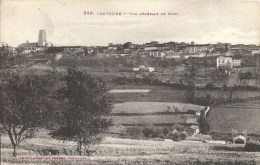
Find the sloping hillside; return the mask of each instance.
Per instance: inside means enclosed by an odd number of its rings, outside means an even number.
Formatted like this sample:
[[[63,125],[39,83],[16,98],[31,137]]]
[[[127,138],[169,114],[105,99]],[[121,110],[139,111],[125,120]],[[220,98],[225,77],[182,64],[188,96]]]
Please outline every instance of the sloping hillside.
[[[231,133],[232,129],[238,130],[239,132],[246,131],[248,135],[249,134],[258,134],[260,135],[260,100],[255,100],[257,101],[251,101],[242,103],[238,103],[223,105],[218,107],[212,108],[208,115],[208,121],[210,125],[210,130],[214,132],[223,133]]]

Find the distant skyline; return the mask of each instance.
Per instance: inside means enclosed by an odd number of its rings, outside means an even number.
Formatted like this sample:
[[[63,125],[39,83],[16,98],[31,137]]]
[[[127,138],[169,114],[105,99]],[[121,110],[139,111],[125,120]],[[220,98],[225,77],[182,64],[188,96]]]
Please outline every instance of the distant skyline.
[[[38,36],[39,30],[46,30],[47,41],[52,43],[56,46],[70,45],[95,46],[105,46],[109,43],[124,43],[129,41],[137,44],[141,44],[153,41],[158,41],[161,43],[173,41],[190,43],[192,41],[199,44],[216,43],[218,42],[236,44],[260,44],[260,1],[240,1],[200,0],[196,1],[192,0],[177,1],[163,0],[113,0],[109,1],[105,0],[73,0],[55,0],[57,1],[43,0],[36,1],[28,0],[3,0],[1,4],[1,29],[0,42],[6,42],[12,46],[16,46],[27,41],[32,42],[38,42]],[[144,12],[157,13],[179,13],[176,15],[156,16],[152,15],[148,16],[130,15],[129,12],[138,13]],[[128,13],[123,15],[111,16],[105,16],[97,15],[97,12],[115,12]],[[84,11],[93,11],[96,15],[92,16],[84,15]]]

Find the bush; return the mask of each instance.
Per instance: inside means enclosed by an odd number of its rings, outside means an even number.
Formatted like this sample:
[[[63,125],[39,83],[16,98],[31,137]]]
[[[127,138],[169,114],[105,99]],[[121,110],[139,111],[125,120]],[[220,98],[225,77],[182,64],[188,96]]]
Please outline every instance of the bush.
[[[186,131],[182,131],[180,132],[176,130],[175,130],[171,132],[170,133],[168,137],[169,138],[173,140],[174,141],[178,141],[186,139],[188,136],[187,132]]]
[[[179,124],[176,124],[172,126],[172,130],[183,131],[184,131],[185,127]]]
[[[255,152],[260,152],[260,142],[255,140],[250,140],[246,143],[245,148],[246,151]]]
[[[211,83],[210,83],[206,84],[205,90],[206,89],[214,89],[215,87],[215,85]]]
[[[162,137],[163,137],[163,135],[161,136],[162,133],[161,130],[158,129],[152,126],[149,126],[145,127],[143,130],[142,128],[142,133],[143,133],[145,137],[149,138]]]
[[[128,79],[125,77],[116,77],[118,78],[114,78],[112,81],[115,83],[119,84],[120,85],[124,85],[128,83]]]
[[[175,133],[171,134],[171,139],[174,141],[180,141],[181,139],[180,135],[181,137],[180,132],[176,131],[178,132],[173,132]]]
[[[169,132],[168,128],[166,127],[164,127],[162,133],[165,135],[167,135]]]
[[[132,138],[137,139],[141,138],[142,134],[143,134],[141,129],[133,127],[127,128],[127,132],[126,130],[128,136],[130,136]]]
[[[186,131],[182,131],[180,134],[181,141],[182,140],[183,140],[187,138],[188,137],[188,133]]]
[[[154,132],[152,128],[147,127],[142,130],[142,131],[145,137],[152,137],[152,136]]]

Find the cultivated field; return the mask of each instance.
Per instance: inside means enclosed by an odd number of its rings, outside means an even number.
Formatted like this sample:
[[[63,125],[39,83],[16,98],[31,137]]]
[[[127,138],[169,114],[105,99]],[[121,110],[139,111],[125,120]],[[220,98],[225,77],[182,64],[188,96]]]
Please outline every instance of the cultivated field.
[[[125,102],[123,103],[119,103],[115,104],[111,114],[111,118],[114,124],[114,125],[109,132],[122,134],[121,133],[125,132],[128,126],[133,126],[140,129],[144,126],[151,125],[158,127],[156,128],[168,126],[170,127],[177,124],[182,124],[186,126],[191,125],[197,125],[197,119],[196,112],[199,112],[206,107],[192,104],[181,103],[165,102]]]
[[[109,93],[112,97],[116,103],[127,102],[154,102],[152,101],[159,102],[186,102],[185,91],[177,90],[173,90],[173,89],[168,87],[148,86],[148,87],[141,85],[136,85],[136,87],[132,87],[134,86],[132,85],[128,87],[127,85],[124,86],[118,86],[115,88],[120,89],[145,89],[150,90],[149,92],[145,93]]]
[[[238,85],[243,86],[250,86],[254,87],[257,86],[257,79],[241,79],[240,82],[240,84]]]
[[[77,156],[75,151],[76,143],[71,141],[67,142],[59,141],[51,138],[46,134],[40,132],[41,136],[27,140],[21,144],[18,150],[18,156],[15,158],[11,156],[11,145],[6,134],[2,138],[3,145],[2,154],[2,164],[5,165],[15,164],[22,165],[26,164],[41,165],[60,164],[64,165],[77,164],[123,164],[146,164],[150,165],[159,164],[176,164],[197,165],[210,164],[229,165],[236,164],[243,165],[256,164],[259,160],[259,153],[240,152],[232,151],[225,151],[225,147],[231,150],[236,150],[241,149],[242,145],[230,145],[212,144],[188,141],[176,142],[169,140],[162,141],[142,140],[137,140],[116,138],[108,137],[104,138],[100,145],[92,146],[93,153],[89,156]],[[50,155],[50,151],[55,154]]]
[[[234,129],[240,131],[240,132],[245,131],[249,134],[258,134],[260,135],[260,100],[256,100],[258,101],[251,101],[242,103],[228,104],[213,108],[209,111],[208,117],[208,121],[210,125],[210,130],[214,132],[223,133],[231,133],[231,130]]]
[[[197,124],[197,117],[193,115],[185,115],[181,114],[183,115],[162,115],[144,116],[112,116],[112,119],[115,124],[128,125],[133,125],[131,126],[138,125],[144,125],[148,124],[159,125],[173,125],[178,123],[181,124]]]
[[[203,106],[202,106],[191,104],[182,103],[164,102],[126,102],[122,103],[118,103],[114,105],[114,110],[113,108],[112,113],[130,113],[128,114],[135,113],[144,113],[163,112],[177,112],[175,111],[182,112],[186,112],[189,110],[191,110],[199,112],[205,107]]]
[[[163,87],[155,86],[149,85],[151,86],[140,85],[136,84],[135,86],[133,85],[121,85],[116,86],[116,89],[143,89],[150,90],[149,92],[143,93],[109,93],[109,94],[113,99],[115,103],[130,102],[174,102],[185,103],[187,102],[186,91],[187,90],[179,90],[173,89],[170,87]],[[229,92],[227,89],[226,91],[222,90],[196,90],[195,95],[195,97],[205,97],[209,94],[213,99],[226,98],[226,100],[229,96]],[[235,98],[245,99],[246,98],[260,96],[260,92],[258,91],[257,91],[236,90],[232,92],[232,97]]]

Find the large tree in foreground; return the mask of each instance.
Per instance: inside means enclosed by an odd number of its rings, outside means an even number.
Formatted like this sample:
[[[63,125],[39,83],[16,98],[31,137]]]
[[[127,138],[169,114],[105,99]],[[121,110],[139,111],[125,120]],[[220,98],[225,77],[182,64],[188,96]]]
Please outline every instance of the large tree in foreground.
[[[104,132],[111,124],[111,122],[107,116],[111,111],[112,105],[109,99],[106,94],[107,90],[104,82],[103,81],[93,77],[86,73],[73,68],[68,69],[68,73],[65,77],[66,86],[57,93],[61,96],[60,97],[64,102],[66,106],[62,111],[63,119],[60,128],[52,133],[53,137],[63,140],[75,140],[79,143],[77,148],[79,155],[81,155],[88,152],[89,146],[98,142],[100,142],[101,138],[100,133]],[[86,152],[84,152],[84,147],[85,149]]]
[[[38,126],[40,126],[41,122],[46,118],[47,110],[44,106],[44,102],[46,101],[46,96],[48,92],[46,92],[46,88],[42,87],[45,85],[40,79],[35,77],[23,76],[11,72],[1,75],[0,94],[0,122],[6,132],[7,132],[14,150],[12,155],[16,156],[16,151],[17,147],[21,141],[28,138],[32,136],[33,130]]]

